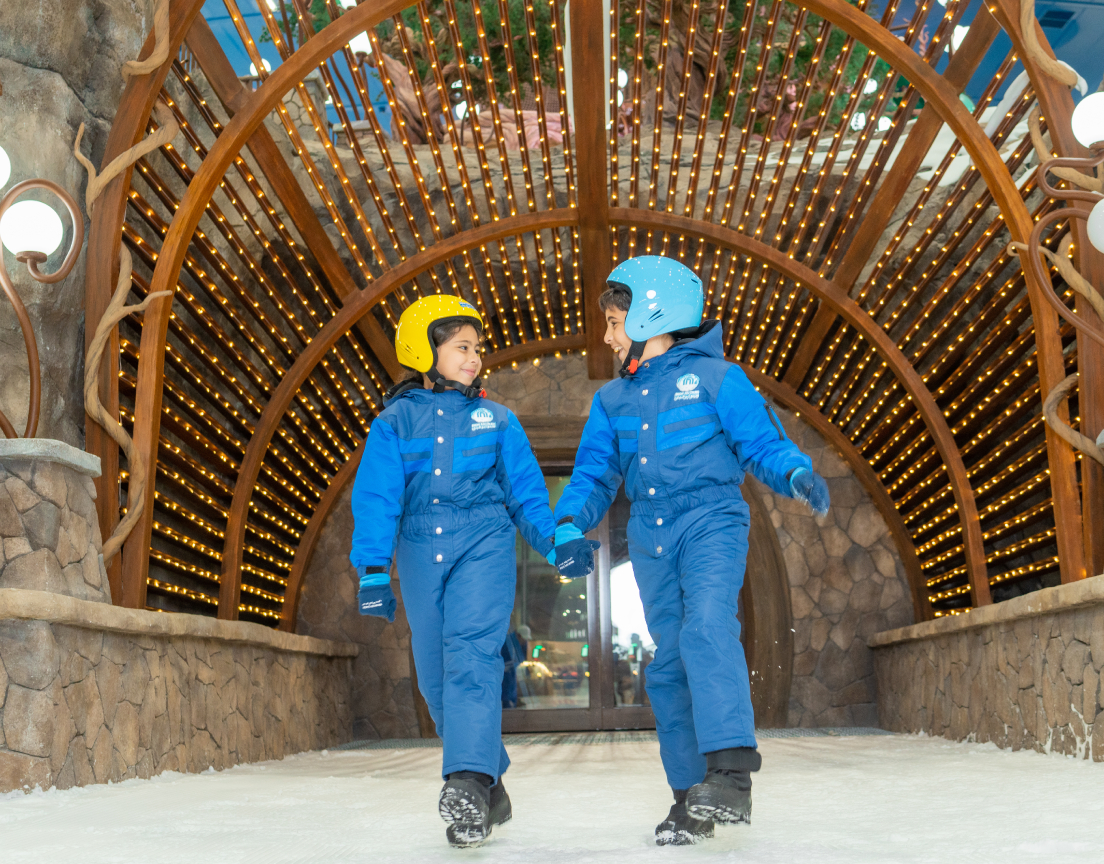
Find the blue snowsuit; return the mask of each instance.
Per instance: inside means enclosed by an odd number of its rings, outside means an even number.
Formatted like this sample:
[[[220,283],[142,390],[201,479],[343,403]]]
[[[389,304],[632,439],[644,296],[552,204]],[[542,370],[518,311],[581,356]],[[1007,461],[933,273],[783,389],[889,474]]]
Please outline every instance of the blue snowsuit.
[[[737,366],[723,359],[722,328],[708,321],[695,337],[642,364],[634,376],[609,382],[595,394],[570,483],[556,505],[556,520],[569,516],[584,533],[601,521],[623,480],[631,506],[628,528],[629,552],[651,635],[658,644],[645,685],[656,717],[662,762],[671,788],[685,789],[703,780],[706,769],[705,753],[728,748],[756,746],[748,673],[736,614],[746,561],[750,514],[739,488],[748,470],[781,495],[791,494],[786,474],[797,467],[811,468],[810,460],[787,438],[775,414]]]
[[[515,523],[539,555],[551,551],[554,527],[543,475],[517,417],[503,406],[482,398],[470,399],[453,390],[437,393],[421,388],[404,391],[387,405],[372,425],[353,489],[352,502],[355,523],[350,560],[354,566],[389,566],[397,542],[396,564],[411,635],[419,686],[444,745],[443,776],[464,769],[499,777],[510,764],[501,736],[502,647],[508,631],[516,587]]]

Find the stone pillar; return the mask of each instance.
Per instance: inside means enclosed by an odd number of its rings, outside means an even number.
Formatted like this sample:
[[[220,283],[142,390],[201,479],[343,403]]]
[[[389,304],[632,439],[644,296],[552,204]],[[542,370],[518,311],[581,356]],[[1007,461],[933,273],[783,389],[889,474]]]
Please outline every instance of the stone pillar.
[[[100,475],[100,459],[62,442],[48,439],[0,439],[0,537],[3,543],[0,558],[0,588],[17,588],[51,592],[97,602],[111,603],[110,590],[101,555],[101,538],[94,501],[96,493],[92,478]]]

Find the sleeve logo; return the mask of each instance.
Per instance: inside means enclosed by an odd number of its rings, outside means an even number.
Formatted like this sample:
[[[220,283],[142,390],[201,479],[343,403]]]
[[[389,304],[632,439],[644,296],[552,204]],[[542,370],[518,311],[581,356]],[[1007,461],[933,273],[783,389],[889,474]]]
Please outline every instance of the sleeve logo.
[[[677,379],[676,386],[679,392],[675,394],[674,401],[681,401],[693,399],[697,399],[699,396],[698,388],[700,381],[699,377],[691,372]]]

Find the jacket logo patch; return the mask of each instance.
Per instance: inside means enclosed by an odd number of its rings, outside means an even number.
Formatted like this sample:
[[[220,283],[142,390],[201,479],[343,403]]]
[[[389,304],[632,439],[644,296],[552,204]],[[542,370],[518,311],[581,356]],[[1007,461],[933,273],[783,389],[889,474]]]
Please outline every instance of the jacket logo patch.
[[[494,418],[494,414],[486,408],[478,408],[471,413],[471,419],[474,421],[472,425],[472,431],[491,429],[495,427]]]
[[[700,381],[699,377],[691,372],[677,379],[676,386],[679,392],[675,394],[674,401],[682,401],[694,399],[699,399],[699,394],[698,388]]]

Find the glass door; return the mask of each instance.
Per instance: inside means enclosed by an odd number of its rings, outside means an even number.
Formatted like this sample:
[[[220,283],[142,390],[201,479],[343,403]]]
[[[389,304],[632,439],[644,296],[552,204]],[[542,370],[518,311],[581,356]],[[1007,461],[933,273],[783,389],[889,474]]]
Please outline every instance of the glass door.
[[[602,542],[594,573],[585,580],[566,581],[518,535],[517,544],[517,588],[510,630],[502,650],[505,666],[502,690],[504,732],[566,731],[629,728],[654,728],[654,720],[644,690],[647,664],[654,648],[643,620],[643,610],[628,561],[624,533],[629,503],[619,494],[619,501],[591,537]],[[566,486],[568,476],[545,475],[552,507]]]

